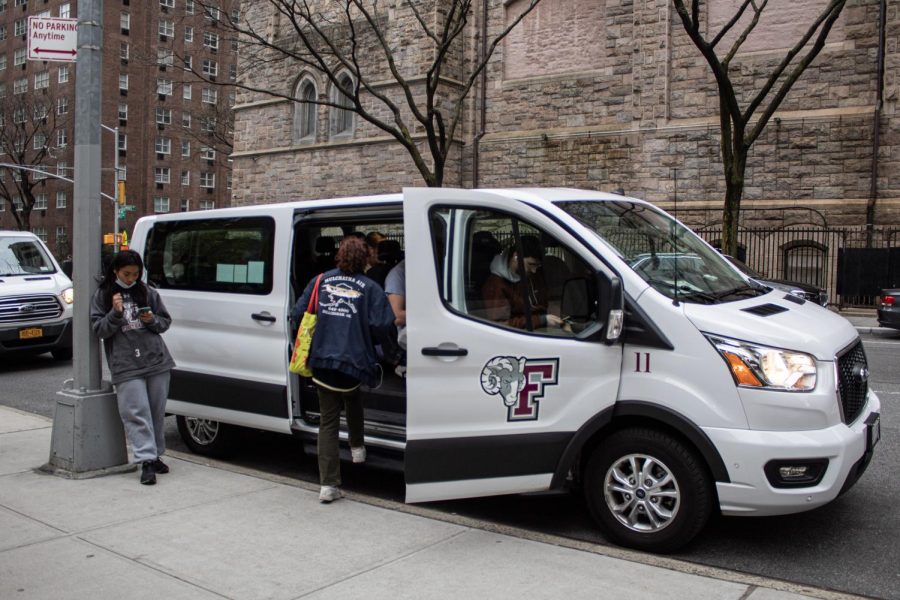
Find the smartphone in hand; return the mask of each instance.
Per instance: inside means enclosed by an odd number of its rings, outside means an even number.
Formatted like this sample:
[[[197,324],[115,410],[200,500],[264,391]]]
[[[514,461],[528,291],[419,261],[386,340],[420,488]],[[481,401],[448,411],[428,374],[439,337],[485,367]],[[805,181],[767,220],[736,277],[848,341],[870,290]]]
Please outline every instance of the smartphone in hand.
[[[138,314],[141,315],[146,314],[151,312],[151,307],[147,306],[143,307],[139,307],[138,310]]]

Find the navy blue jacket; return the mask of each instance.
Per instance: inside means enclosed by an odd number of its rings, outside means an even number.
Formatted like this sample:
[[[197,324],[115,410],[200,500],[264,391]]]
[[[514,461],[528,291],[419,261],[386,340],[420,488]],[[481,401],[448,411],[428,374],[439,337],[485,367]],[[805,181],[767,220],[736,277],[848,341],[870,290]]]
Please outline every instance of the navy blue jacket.
[[[376,282],[362,274],[348,275],[336,268],[323,274],[319,288],[318,317],[310,352],[309,365],[312,369],[333,369],[356,379],[369,386],[378,384],[378,368],[373,339],[373,334],[378,340],[389,339],[395,317],[383,289]],[[307,286],[291,312],[291,319],[296,323],[300,320],[308,305],[316,279],[315,277]]]

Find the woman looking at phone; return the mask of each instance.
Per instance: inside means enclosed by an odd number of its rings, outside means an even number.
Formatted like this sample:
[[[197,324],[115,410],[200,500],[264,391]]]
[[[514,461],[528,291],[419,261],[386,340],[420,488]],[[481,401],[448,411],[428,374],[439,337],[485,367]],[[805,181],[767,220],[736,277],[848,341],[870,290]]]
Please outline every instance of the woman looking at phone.
[[[160,458],[165,451],[164,426],[166,400],[168,395],[170,371],[175,365],[161,336],[170,327],[171,319],[157,291],[142,282],[143,265],[140,255],[133,250],[123,250],[114,257],[92,301],[90,316],[94,333],[103,340],[106,357],[116,391],[119,412],[132,449],[134,462],[142,465],[140,483],[146,485],[156,484],[156,475],[169,472],[169,468]]]

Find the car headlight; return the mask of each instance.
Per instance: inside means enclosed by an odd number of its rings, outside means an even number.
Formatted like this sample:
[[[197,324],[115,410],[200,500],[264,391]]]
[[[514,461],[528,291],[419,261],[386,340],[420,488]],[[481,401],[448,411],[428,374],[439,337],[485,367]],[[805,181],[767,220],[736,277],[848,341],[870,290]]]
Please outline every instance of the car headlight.
[[[714,335],[706,336],[728,364],[737,385],[749,387],[761,387],[789,391],[809,391],[815,389],[817,372],[815,359],[809,354],[791,351],[759,345]]]
[[[64,290],[60,295],[61,298],[65,303],[70,305],[74,303],[74,291],[71,287]]]

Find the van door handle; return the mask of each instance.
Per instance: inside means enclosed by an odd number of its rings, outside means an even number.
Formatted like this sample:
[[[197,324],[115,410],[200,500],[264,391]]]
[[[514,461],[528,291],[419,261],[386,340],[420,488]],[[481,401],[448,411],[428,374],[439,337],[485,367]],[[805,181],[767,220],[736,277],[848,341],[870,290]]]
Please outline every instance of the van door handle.
[[[252,313],[251,316],[254,320],[274,323],[276,321],[276,317],[267,312],[261,313]]]
[[[452,348],[430,347],[423,347],[421,353],[426,356],[467,356],[468,352],[467,348]]]

